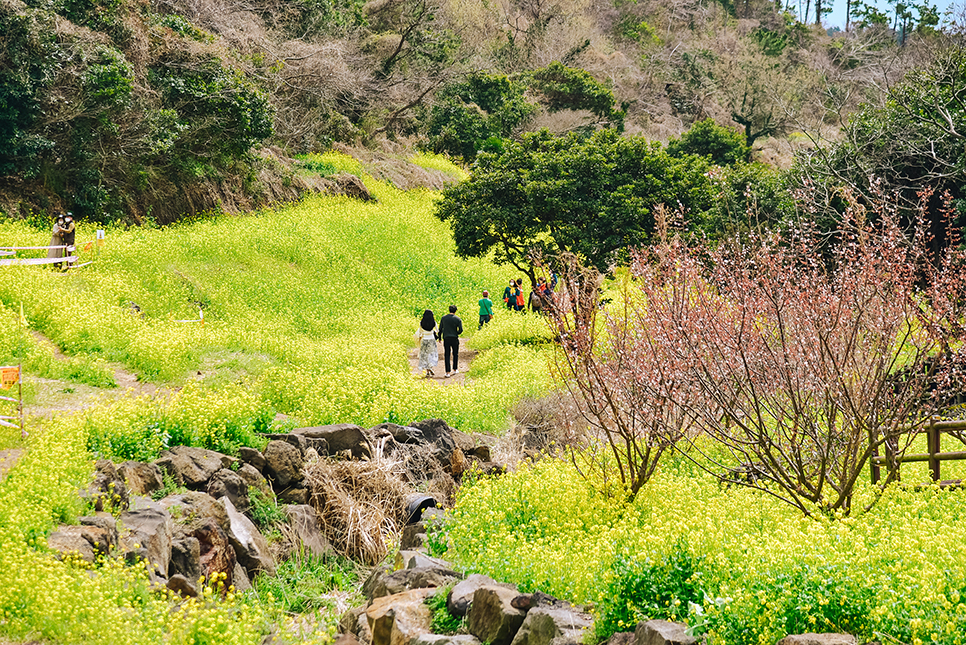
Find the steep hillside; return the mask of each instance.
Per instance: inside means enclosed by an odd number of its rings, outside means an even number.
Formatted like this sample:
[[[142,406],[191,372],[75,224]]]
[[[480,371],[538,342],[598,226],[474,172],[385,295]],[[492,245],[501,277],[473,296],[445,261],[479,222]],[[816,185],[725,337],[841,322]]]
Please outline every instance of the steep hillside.
[[[483,72],[523,88],[522,111],[509,120],[501,116],[496,138],[545,127],[557,132],[614,125],[663,141],[707,117],[742,130],[762,161],[787,165],[796,146],[815,138],[831,138],[859,101],[879,102],[882,90],[907,69],[930,60],[935,19],[912,13],[901,33],[889,28],[889,16],[866,15],[852,31],[831,37],[770,2],[625,2],[565,0],[544,3],[437,0],[262,0],[241,4],[220,0],[92,0],[52,2],[1,0],[0,11],[0,210],[15,217],[66,208],[83,217],[103,221],[171,221],[182,214],[216,210],[239,211],[319,190],[287,155],[320,151],[337,141],[397,153],[421,144],[453,153],[441,131],[451,126],[452,110],[470,120],[450,132],[461,142],[494,135],[479,124],[491,116],[482,97],[461,92],[462,83]]]

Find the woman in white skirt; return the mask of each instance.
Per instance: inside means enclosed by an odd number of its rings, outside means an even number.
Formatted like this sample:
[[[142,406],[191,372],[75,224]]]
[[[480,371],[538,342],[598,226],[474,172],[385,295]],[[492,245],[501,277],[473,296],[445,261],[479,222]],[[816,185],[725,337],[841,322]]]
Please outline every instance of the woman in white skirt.
[[[425,377],[434,376],[433,368],[437,366],[439,355],[437,344],[436,343],[437,335],[436,322],[432,310],[425,310],[419,325],[416,336],[420,343],[417,369],[421,371],[425,371]]]

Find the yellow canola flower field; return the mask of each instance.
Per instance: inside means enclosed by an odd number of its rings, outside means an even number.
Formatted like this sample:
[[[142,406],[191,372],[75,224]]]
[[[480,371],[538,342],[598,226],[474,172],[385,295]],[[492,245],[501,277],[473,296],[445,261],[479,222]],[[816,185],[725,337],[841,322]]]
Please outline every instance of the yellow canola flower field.
[[[867,641],[948,645],[966,644],[966,543],[961,539],[966,515],[966,490],[890,488],[872,511],[847,518],[810,519],[769,496],[738,487],[727,488],[684,462],[668,462],[631,505],[603,498],[565,461],[547,458],[504,477],[481,480],[461,490],[449,533],[452,546],[447,555],[469,568],[520,584],[524,590],[539,590],[596,607],[599,632],[629,630],[642,617],[667,617],[688,622],[713,643],[732,645],[772,645],[787,634],[813,632],[847,632]]]
[[[430,307],[439,317],[450,303],[458,305],[471,343],[476,326],[477,301],[483,289],[496,290],[509,275],[488,262],[455,259],[450,229],[432,216],[435,192],[401,190],[363,177],[379,203],[363,203],[340,197],[311,197],[298,204],[244,216],[212,216],[163,228],[107,228],[106,243],[79,251],[92,264],[65,274],[36,267],[5,267],[0,278],[0,364],[24,363],[28,404],[44,405],[41,378],[89,386],[99,393],[78,413],[28,419],[29,438],[21,440],[17,430],[0,429],[0,448],[24,449],[16,465],[0,483],[0,636],[57,643],[234,644],[261,642],[270,625],[286,620],[268,598],[222,594],[213,580],[200,600],[181,601],[150,589],[145,569],[110,560],[92,565],[56,557],[46,549],[46,537],[59,523],[73,521],[84,512],[77,493],[89,483],[95,458],[151,460],[168,445],[191,444],[231,453],[244,444],[258,447],[278,411],[307,424],[354,422],[364,426],[440,416],[460,429],[500,432],[508,425],[510,408],[523,396],[538,395],[550,388],[549,351],[541,345],[544,325],[531,315],[497,321],[487,334],[465,384],[442,386],[413,378],[407,357],[421,312]],[[47,244],[49,233],[20,222],[1,221],[0,240],[24,246]],[[120,366],[161,387],[153,396],[116,391],[114,369]],[[357,173],[359,167],[344,155],[326,155],[324,161]],[[440,160],[422,154],[415,162],[447,172],[453,169]],[[94,238],[95,226],[81,223],[76,237],[81,243]],[[67,357],[31,334],[40,331]],[[22,305],[30,329],[18,325]],[[327,632],[312,636],[321,643],[331,640]]]
[[[170,643],[236,645],[261,643],[263,624],[258,609],[210,589],[202,598],[174,605],[167,595],[149,590],[146,570],[112,559],[93,566],[67,558],[60,560],[47,551],[45,537],[57,522],[73,522],[82,510],[77,493],[89,480],[92,465],[86,452],[84,430],[76,424],[56,421],[44,429],[33,432],[17,464],[0,484],[0,634],[12,639],[40,639],[54,643],[122,645]]]
[[[474,346],[478,301],[484,288],[495,294],[511,273],[487,261],[456,259],[450,229],[431,214],[437,193],[425,190],[402,191],[364,176],[377,204],[330,196],[308,198],[298,204],[245,216],[213,216],[163,228],[108,229],[105,243],[81,254],[95,263],[65,275],[32,267],[7,267],[0,282],[0,359],[32,356],[27,377],[65,378],[64,368],[12,322],[21,303],[31,328],[42,332],[76,363],[66,378],[104,388],[114,384],[108,362],[122,363],[142,380],[178,386],[192,380],[231,399],[240,383],[263,405],[257,415],[246,409],[235,425],[257,428],[279,411],[307,424],[354,422],[367,427],[387,420],[404,423],[437,416],[460,428],[494,433],[507,428],[509,408],[523,396],[539,394],[549,388],[549,353],[540,346],[548,336],[540,318],[500,311],[494,322],[480,334],[479,348],[493,353],[472,366],[465,386],[443,388],[414,379],[407,357],[421,313],[428,307],[440,318],[450,304],[458,305],[470,346]],[[0,223],[0,239],[41,245],[48,234],[19,223]],[[357,162],[331,152],[318,158],[343,170],[358,171]],[[77,240],[93,239],[93,226],[81,224]],[[444,161],[423,154],[419,162],[446,168]]]

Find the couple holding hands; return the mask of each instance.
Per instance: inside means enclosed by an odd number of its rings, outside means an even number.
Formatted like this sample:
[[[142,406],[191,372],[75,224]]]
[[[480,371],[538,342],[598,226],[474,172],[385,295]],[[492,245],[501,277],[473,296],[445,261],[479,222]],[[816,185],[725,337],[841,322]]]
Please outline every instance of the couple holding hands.
[[[424,311],[416,336],[420,343],[417,369],[425,372],[426,377],[435,376],[434,369],[438,364],[439,354],[436,340],[442,338],[444,347],[444,356],[446,372],[444,378],[448,378],[458,372],[459,337],[463,332],[462,320],[456,314],[457,309],[456,305],[450,305],[448,314],[440,319],[438,329],[433,312],[429,310]]]

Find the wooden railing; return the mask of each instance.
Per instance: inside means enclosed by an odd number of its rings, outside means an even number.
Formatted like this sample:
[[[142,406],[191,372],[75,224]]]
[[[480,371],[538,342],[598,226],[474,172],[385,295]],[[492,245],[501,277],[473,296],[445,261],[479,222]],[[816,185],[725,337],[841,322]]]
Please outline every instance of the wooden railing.
[[[895,463],[896,473],[895,480],[900,481],[900,466],[905,463],[928,463],[932,481],[941,482],[940,462],[966,460],[966,451],[941,452],[941,438],[944,433],[953,434],[961,443],[966,444],[966,440],[957,433],[966,431],[966,420],[943,420],[939,417],[932,417],[925,428],[917,427],[900,428],[900,433],[905,434],[913,432],[921,432],[925,434],[927,439],[927,453],[897,455],[887,442],[886,447],[887,456],[879,456],[877,450],[870,462],[872,483],[878,483],[881,478],[881,469],[883,465]],[[960,483],[951,481],[942,483]]]

